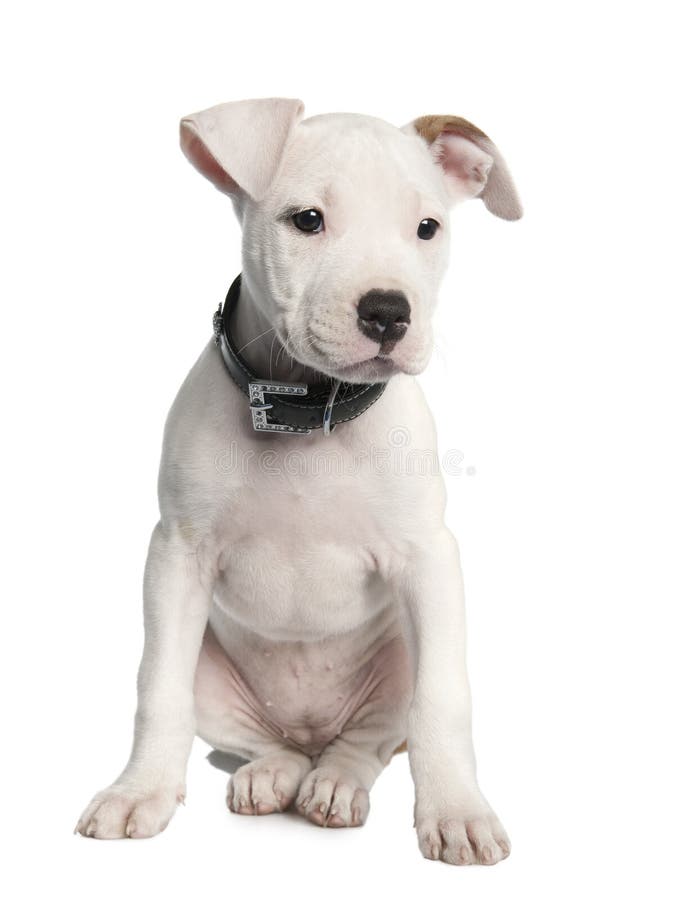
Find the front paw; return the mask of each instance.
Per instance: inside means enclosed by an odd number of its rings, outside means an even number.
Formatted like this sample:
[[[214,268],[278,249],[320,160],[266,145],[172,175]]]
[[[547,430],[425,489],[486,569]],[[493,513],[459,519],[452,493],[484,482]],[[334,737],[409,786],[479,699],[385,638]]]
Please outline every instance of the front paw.
[[[510,843],[507,835],[499,820],[485,802],[465,802],[456,804],[442,804],[436,808],[417,808],[415,823],[420,850],[425,858],[439,860],[455,865],[468,865],[472,864],[493,865],[510,855]]]
[[[184,800],[184,789],[132,787],[115,783],[96,795],[81,815],[74,830],[84,836],[102,839],[135,838],[145,838],[154,836],[163,830],[170,820],[178,803]]]

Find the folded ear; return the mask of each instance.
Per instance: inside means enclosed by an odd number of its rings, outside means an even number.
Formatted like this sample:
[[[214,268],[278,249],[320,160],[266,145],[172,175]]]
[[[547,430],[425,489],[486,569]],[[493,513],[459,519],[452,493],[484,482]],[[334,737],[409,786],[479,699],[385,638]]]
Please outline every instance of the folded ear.
[[[463,118],[447,115],[428,115],[416,119],[401,129],[407,133],[416,133],[426,140],[433,157],[443,169],[450,194],[456,201],[468,197],[480,197],[490,212],[504,219],[515,220],[522,216],[522,208],[513,182],[504,160],[491,140],[478,128]]]
[[[243,191],[257,201],[265,194],[277,173],[293,128],[303,116],[305,106],[299,99],[267,98],[224,103],[185,117],[180,121],[180,139],[182,150],[191,163],[222,192],[233,195]]]

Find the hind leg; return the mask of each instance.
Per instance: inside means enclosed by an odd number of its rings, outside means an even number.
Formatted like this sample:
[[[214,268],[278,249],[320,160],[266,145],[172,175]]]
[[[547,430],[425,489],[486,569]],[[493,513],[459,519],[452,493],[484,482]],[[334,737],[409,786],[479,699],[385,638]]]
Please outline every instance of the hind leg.
[[[369,792],[378,776],[405,739],[408,706],[411,698],[411,683],[406,650],[401,639],[395,639],[385,647],[378,662],[379,671],[372,690],[338,737],[325,747],[313,768],[306,775],[300,786],[296,802],[296,809],[308,819],[318,825],[330,827],[360,826],[364,824],[369,810]]]
[[[311,759],[302,753],[285,748],[267,754],[240,767],[229,780],[227,792],[227,805],[231,812],[247,815],[260,815],[281,812],[288,808],[295,799],[300,784],[312,766]]]
[[[198,734],[216,749],[233,753],[249,760],[235,772],[228,783],[227,804],[231,812],[248,815],[260,815],[283,811],[289,807],[296,797],[300,783],[312,767],[311,758],[285,741],[283,736],[260,717],[248,689],[230,663],[209,628],[204,638],[195,679],[195,703]]]

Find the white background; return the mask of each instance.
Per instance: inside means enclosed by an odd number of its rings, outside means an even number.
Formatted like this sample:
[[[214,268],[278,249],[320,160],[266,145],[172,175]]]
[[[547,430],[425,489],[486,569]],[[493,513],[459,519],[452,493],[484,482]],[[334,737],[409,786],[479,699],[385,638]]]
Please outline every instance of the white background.
[[[2,225],[3,617],[3,880],[12,897],[68,895],[72,898],[182,896],[323,897],[681,897],[687,890],[686,610],[687,606],[687,163],[685,37],[677,3],[139,3],[7,3],[2,14]],[[462,545],[468,600],[469,648],[480,781],[514,840],[512,857],[493,869],[459,869],[421,859],[411,824],[413,795],[406,757],[397,757],[373,789],[371,817],[363,829],[324,832],[292,816],[245,819],[224,809],[225,775],[204,761],[209,749],[197,742],[189,767],[188,800],[164,834],[150,841],[95,842],[70,833],[82,808],[123,767],[129,749],[142,630],[140,584],[148,538],[156,517],[156,473],[164,417],[178,387],[208,337],[212,311],[239,269],[240,234],[228,202],[192,170],[176,146],[179,117],[225,100],[276,95],[301,97],[309,114],[339,110],[374,114],[401,125],[424,113],[466,116],[494,137],[511,167],[527,212],[521,223],[500,222],[474,201],[455,213],[452,260],[437,316],[438,352],[423,380],[438,419],[442,449],[463,452],[466,471],[449,479],[449,517]]]

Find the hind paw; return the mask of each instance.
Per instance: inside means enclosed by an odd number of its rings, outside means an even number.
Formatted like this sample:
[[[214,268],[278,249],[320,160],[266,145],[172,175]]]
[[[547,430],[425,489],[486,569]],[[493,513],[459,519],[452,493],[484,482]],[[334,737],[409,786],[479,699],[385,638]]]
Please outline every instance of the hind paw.
[[[360,826],[365,822],[369,809],[369,799],[368,790],[361,785],[355,777],[330,767],[319,767],[309,772],[300,786],[296,802],[297,811],[314,823],[326,827],[337,827]]]
[[[250,762],[238,768],[228,783],[227,802],[228,808],[233,812],[246,815],[262,815],[284,811],[292,802],[297,794],[299,784],[310,764],[307,758],[297,759],[295,754],[277,753]]]

